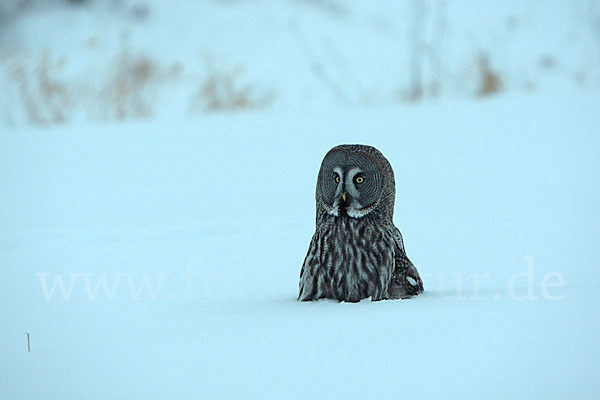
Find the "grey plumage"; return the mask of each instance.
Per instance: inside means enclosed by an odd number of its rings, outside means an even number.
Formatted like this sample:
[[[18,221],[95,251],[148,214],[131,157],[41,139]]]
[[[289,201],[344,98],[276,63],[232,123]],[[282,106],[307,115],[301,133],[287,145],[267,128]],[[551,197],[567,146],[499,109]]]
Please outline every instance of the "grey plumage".
[[[341,301],[356,302],[369,297],[374,300],[406,298],[423,292],[423,285],[418,272],[406,255],[402,235],[392,222],[395,196],[395,182],[392,167],[386,158],[374,147],[363,145],[339,145],[330,150],[324,158],[319,171],[316,192],[316,228],[301,270],[299,300],[304,301],[328,298]]]

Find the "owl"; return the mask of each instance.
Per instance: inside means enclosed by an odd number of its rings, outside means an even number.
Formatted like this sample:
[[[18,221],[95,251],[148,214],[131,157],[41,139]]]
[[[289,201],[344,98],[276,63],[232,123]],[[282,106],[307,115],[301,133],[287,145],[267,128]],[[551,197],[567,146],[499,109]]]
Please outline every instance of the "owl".
[[[348,302],[357,302],[370,297],[372,301],[406,298],[423,293],[423,283],[417,270],[407,256],[401,233],[393,222],[395,194],[395,179],[390,163],[377,148],[365,145],[340,145],[331,149],[324,158],[319,171],[316,189],[316,230],[313,236],[300,273],[300,287],[298,300],[307,301],[325,298]]]

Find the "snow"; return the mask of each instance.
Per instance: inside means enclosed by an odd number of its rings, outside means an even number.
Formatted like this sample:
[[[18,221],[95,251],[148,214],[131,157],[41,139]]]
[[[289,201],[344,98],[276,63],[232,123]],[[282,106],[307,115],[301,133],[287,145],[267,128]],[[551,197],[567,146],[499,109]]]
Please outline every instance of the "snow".
[[[344,83],[351,104],[339,104],[330,91],[294,62],[304,57],[279,29],[295,17],[311,44],[324,51],[320,37],[330,38],[345,57],[373,47],[376,36],[393,40],[385,32],[398,32],[384,2],[367,7],[366,2],[349,2],[342,17],[314,8],[338,2],[253,3],[188,2],[175,12],[163,2],[153,2],[149,18],[130,29],[130,48],[142,48],[143,34],[164,35],[164,41],[148,48],[148,53],[174,63],[191,40],[185,28],[215,30],[213,38],[199,36],[198,48],[222,48],[221,53],[252,60],[257,69],[248,69],[249,82],[266,82],[278,93],[270,107],[234,112],[186,114],[185,85],[185,79],[164,84],[156,93],[153,118],[115,122],[115,117],[87,116],[83,103],[72,109],[65,123],[37,125],[29,120],[5,81],[2,102],[13,107],[0,129],[0,298],[0,399],[265,398],[529,398],[598,398],[599,318],[598,312],[600,199],[599,91],[590,74],[598,61],[583,53],[591,39],[576,22],[584,1],[571,8],[560,1],[542,9],[528,2],[508,2],[496,9],[459,10],[475,3],[459,2],[448,10],[456,38],[512,13],[535,22],[521,28],[535,39],[513,38],[524,50],[487,43],[505,79],[505,88],[493,97],[474,97],[471,90],[446,88],[437,97],[414,103],[386,100],[385,88],[406,58],[398,54],[396,64],[374,61],[341,64],[348,74],[330,73]],[[422,275],[426,293],[410,300],[350,303],[329,302],[297,303],[298,276],[314,227],[314,190],[319,163],[330,148],[341,143],[367,143],[381,150],[394,167],[397,186],[395,221],[403,234],[407,253]],[[112,20],[102,3],[93,3],[87,13],[65,9],[28,14],[5,29],[3,39],[22,34],[11,57],[36,57],[44,47],[69,54],[69,83],[90,75],[90,86],[109,72],[111,63],[95,64],[96,57],[110,56],[117,44],[105,42],[95,55],[78,51],[73,42],[104,28],[108,42],[127,18]],[[539,54],[529,52],[535,45],[588,71],[587,85],[573,83],[570,67],[541,76],[535,90],[524,90],[510,71],[520,63],[531,67]],[[383,82],[376,102],[366,105],[354,100],[353,88],[378,76]],[[571,45],[544,46],[570,30],[581,39]],[[211,23],[192,24],[199,7]],[[259,47],[235,45],[242,36]],[[553,19],[560,21],[551,32],[542,27]],[[49,25],[57,28],[51,35],[39,36]],[[377,72],[365,72],[377,63]]]
[[[576,92],[559,96],[502,97],[481,103],[450,103],[321,115],[242,114],[179,122],[76,127],[2,134],[0,147],[2,198],[0,238],[4,276],[0,289],[4,327],[0,344],[4,398],[208,397],[290,398],[331,396],[364,397],[372,393],[420,397],[567,397],[593,398],[597,395],[598,317],[595,290],[598,283],[598,176],[597,93]],[[422,273],[427,291],[415,300],[352,304],[295,302],[299,269],[314,228],[314,184],[320,159],[331,146],[342,142],[368,142],[383,150],[395,168],[398,185],[396,220],[405,237],[408,252]],[[58,276],[73,290],[65,301],[60,286],[45,300]],[[31,332],[32,352],[27,354],[24,332]],[[86,282],[96,296],[89,298]]]

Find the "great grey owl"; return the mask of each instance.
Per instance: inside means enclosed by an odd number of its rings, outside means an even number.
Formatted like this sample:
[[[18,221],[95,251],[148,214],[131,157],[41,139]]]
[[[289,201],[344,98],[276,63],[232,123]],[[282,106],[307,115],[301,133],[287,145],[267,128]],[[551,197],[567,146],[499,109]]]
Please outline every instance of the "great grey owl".
[[[377,148],[364,145],[340,145],[331,149],[324,158],[319,171],[316,189],[316,231],[312,238],[300,275],[300,290],[298,300],[307,301],[327,298],[350,302],[356,302],[369,297],[374,300],[405,298],[423,293],[423,284],[418,272],[406,254],[401,233],[393,222],[395,191],[395,179],[390,163]]]

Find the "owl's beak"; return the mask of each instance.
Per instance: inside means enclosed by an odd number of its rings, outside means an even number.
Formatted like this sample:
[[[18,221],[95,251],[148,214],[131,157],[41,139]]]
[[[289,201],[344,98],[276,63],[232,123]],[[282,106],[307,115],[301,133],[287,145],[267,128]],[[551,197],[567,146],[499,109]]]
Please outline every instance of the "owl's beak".
[[[345,193],[343,193],[342,196],[343,201],[346,202],[346,198],[347,194]]]

